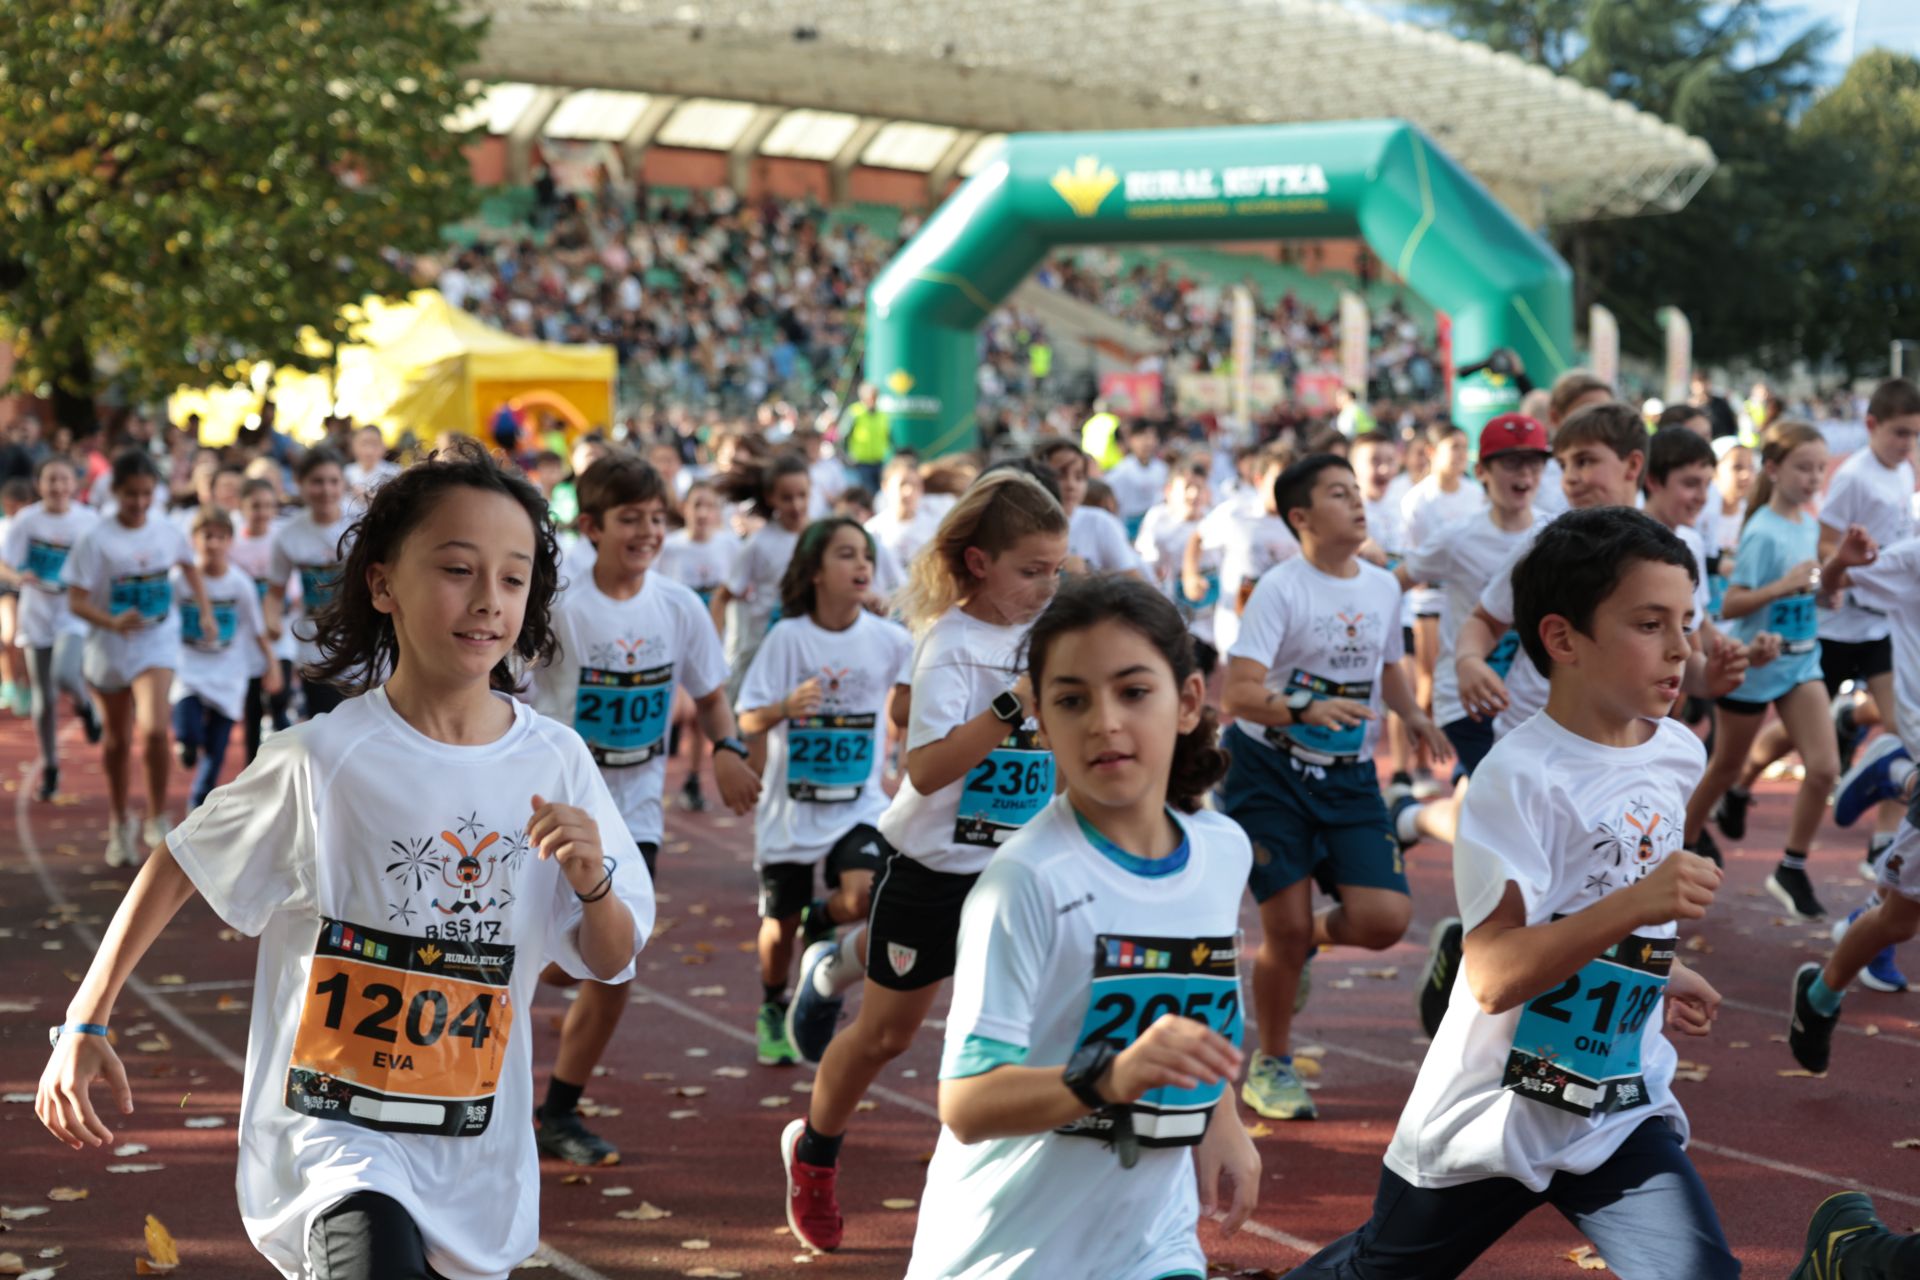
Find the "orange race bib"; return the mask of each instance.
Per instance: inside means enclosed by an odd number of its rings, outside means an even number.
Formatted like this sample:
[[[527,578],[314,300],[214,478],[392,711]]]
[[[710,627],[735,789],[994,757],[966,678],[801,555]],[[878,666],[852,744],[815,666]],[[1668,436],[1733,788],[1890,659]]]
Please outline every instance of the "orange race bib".
[[[512,1022],[509,988],[516,948],[465,940],[418,938],[322,919],[289,1070],[285,1102],[296,1112],[384,1131],[464,1137],[483,1134],[490,1120]]]

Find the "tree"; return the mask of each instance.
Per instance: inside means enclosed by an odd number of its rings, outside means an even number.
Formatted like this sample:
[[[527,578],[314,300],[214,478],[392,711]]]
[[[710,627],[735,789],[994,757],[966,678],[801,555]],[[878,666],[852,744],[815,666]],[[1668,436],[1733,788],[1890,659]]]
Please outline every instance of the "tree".
[[[0,239],[0,326],[22,349],[20,382],[55,399],[56,413],[72,426],[89,420],[102,366],[134,397],[160,396],[182,381],[232,379],[258,360],[312,369],[325,362],[299,343],[303,325],[336,341],[342,305],[406,287],[387,254],[431,248],[444,218],[472,203],[461,137],[445,125],[477,92],[463,77],[483,33],[459,17],[455,0],[9,0],[0,38],[0,204],[8,229]]]

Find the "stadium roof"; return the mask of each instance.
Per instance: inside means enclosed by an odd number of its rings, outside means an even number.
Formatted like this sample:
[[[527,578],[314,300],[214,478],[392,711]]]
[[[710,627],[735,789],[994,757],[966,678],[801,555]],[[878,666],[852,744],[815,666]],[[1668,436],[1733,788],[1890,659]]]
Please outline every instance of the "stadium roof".
[[[932,171],[964,143],[963,176],[1009,131],[1137,128],[1398,117],[1417,124],[1497,192],[1533,189],[1542,213],[1557,221],[1676,211],[1687,203],[1717,162],[1708,144],[1654,117],[1508,54],[1325,0],[748,0],[469,0],[493,18],[477,75],[500,84],[495,97],[538,85],[625,92],[544,102],[546,136],[621,138],[655,101],[677,99],[651,138],[664,144],[728,149],[769,126],[763,107],[789,108],[754,145],[761,153],[827,158],[870,121],[887,122],[861,140],[860,163]],[[490,99],[486,109],[504,133],[521,117]]]

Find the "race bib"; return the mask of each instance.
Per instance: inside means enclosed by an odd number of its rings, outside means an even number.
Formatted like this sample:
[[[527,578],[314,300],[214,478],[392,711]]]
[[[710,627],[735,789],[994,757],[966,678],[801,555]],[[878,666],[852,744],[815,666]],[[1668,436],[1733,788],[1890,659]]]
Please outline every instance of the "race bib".
[[[1171,1014],[1199,1020],[1238,1046],[1243,1025],[1237,969],[1237,938],[1164,938],[1103,934],[1096,938],[1090,1002],[1077,1038],[1078,1047],[1102,1039],[1122,1050],[1136,1041],[1162,1016]],[[1186,1089],[1169,1086],[1153,1089],[1132,1105],[1132,1126],[1141,1146],[1153,1147],[1196,1145],[1205,1134],[1213,1108],[1228,1086],[1223,1082]],[[1063,1134],[1110,1139],[1111,1117],[1097,1113],[1056,1130]]]
[[[299,575],[301,586],[303,610],[310,615],[329,604],[335,593],[342,565],[334,563],[314,566],[300,566]]]
[[[1711,617],[1718,619],[1722,616],[1725,597],[1729,586],[1728,575],[1715,573],[1709,576],[1709,605]]]
[[[1129,545],[1137,541],[1144,519],[1144,513],[1137,515],[1125,517],[1123,523]]]
[[[1022,729],[1012,733],[979,764],[968,772],[958,805],[954,833],[955,844],[997,847],[1034,817],[1050,800],[1054,791],[1054,762],[1052,754],[1037,745],[1037,730]]]
[[[1265,731],[1266,740],[1272,746],[1314,764],[1352,763],[1357,760],[1365,744],[1369,722],[1364,721],[1345,728],[1331,728],[1309,725],[1268,726]],[[1289,678],[1285,692],[1290,695],[1302,691],[1311,692],[1314,703],[1336,697],[1371,705],[1372,681],[1338,683],[1297,668]]]
[[[1811,653],[1817,643],[1817,611],[1813,594],[1803,594],[1776,601],[1769,606],[1765,629],[1777,633],[1782,638],[1782,652],[1791,655]]]
[[[673,665],[635,671],[582,668],[576,699],[575,727],[586,742],[596,763],[612,768],[642,765],[661,753],[666,735],[672,699]]]
[[[1195,613],[1211,609],[1218,603],[1221,593],[1220,577],[1217,571],[1208,571],[1203,575],[1206,583],[1206,591],[1197,601],[1187,596],[1183,585],[1176,592],[1177,602],[1190,612]]]
[[[510,990],[515,947],[461,940],[429,940],[322,919],[289,1068],[285,1102],[298,1113],[390,1132],[466,1137],[483,1134],[491,1119],[512,1023]]]
[[[49,587],[58,588],[71,547],[30,538],[24,569]]]
[[[1502,1084],[1529,1100],[1584,1116],[1629,1110],[1651,1101],[1642,1070],[1643,1029],[1660,1005],[1675,952],[1675,939],[1630,935],[1552,991],[1528,1001],[1521,1012]]]
[[[110,583],[108,609],[111,614],[118,615],[131,610],[139,613],[148,626],[164,621],[172,607],[172,586],[166,570],[153,573],[116,578]]]
[[[210,640],[201,631],[200,611],[197,607],[183,608],[181,615],[181,636],[183,643],[204,648],[223,650],[231,646],[237,630],[237,602],[232,600],[212,600],[212,604],[218,634]]]
[[[264,606],[271,583],[266,579],[254,579],[254,583],[258,600]]]
[[[876,716],[872,713],[853,715],[819,715],[788,719],[787,791],[791,799],[815,803],[843,803],[859,798],[872,771]]]
[[[1519,631],[1510,628],[1498,640],[1486,658],[1487,665],[1500,677],[1505,680],[1521,647]]]

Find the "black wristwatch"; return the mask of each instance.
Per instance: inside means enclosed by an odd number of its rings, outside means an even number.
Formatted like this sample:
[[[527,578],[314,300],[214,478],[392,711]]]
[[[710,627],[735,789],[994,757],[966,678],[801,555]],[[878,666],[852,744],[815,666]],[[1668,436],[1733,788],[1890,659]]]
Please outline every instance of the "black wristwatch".
[[[715,750],[722,750],[734,753],[744,760],[749,757],[749,750],[745,743],[737,737],[729,736],[713,742]]]
[[[1097,1086],[1110,1069],[1119,1052],[1112,1042],[1103,1039],[1091,1041],[1081,1047],[1073,1054],[1064,1070],[1063,1081],[1081,1102],[1096,1112],[1115,1105],[1100,1095]]]
[[[1002,721],[1009,724],[1018,724],[1026,718],[1026,713],[1020,699],[1011,688],[995,696],[991,704],[991,710]]]
[[[1289,713],[1289,725],[1299,724],[1302,713],[1312,704],[1314,697],[1310,690],[1296,690],[1286,695],[1285,704]]]

